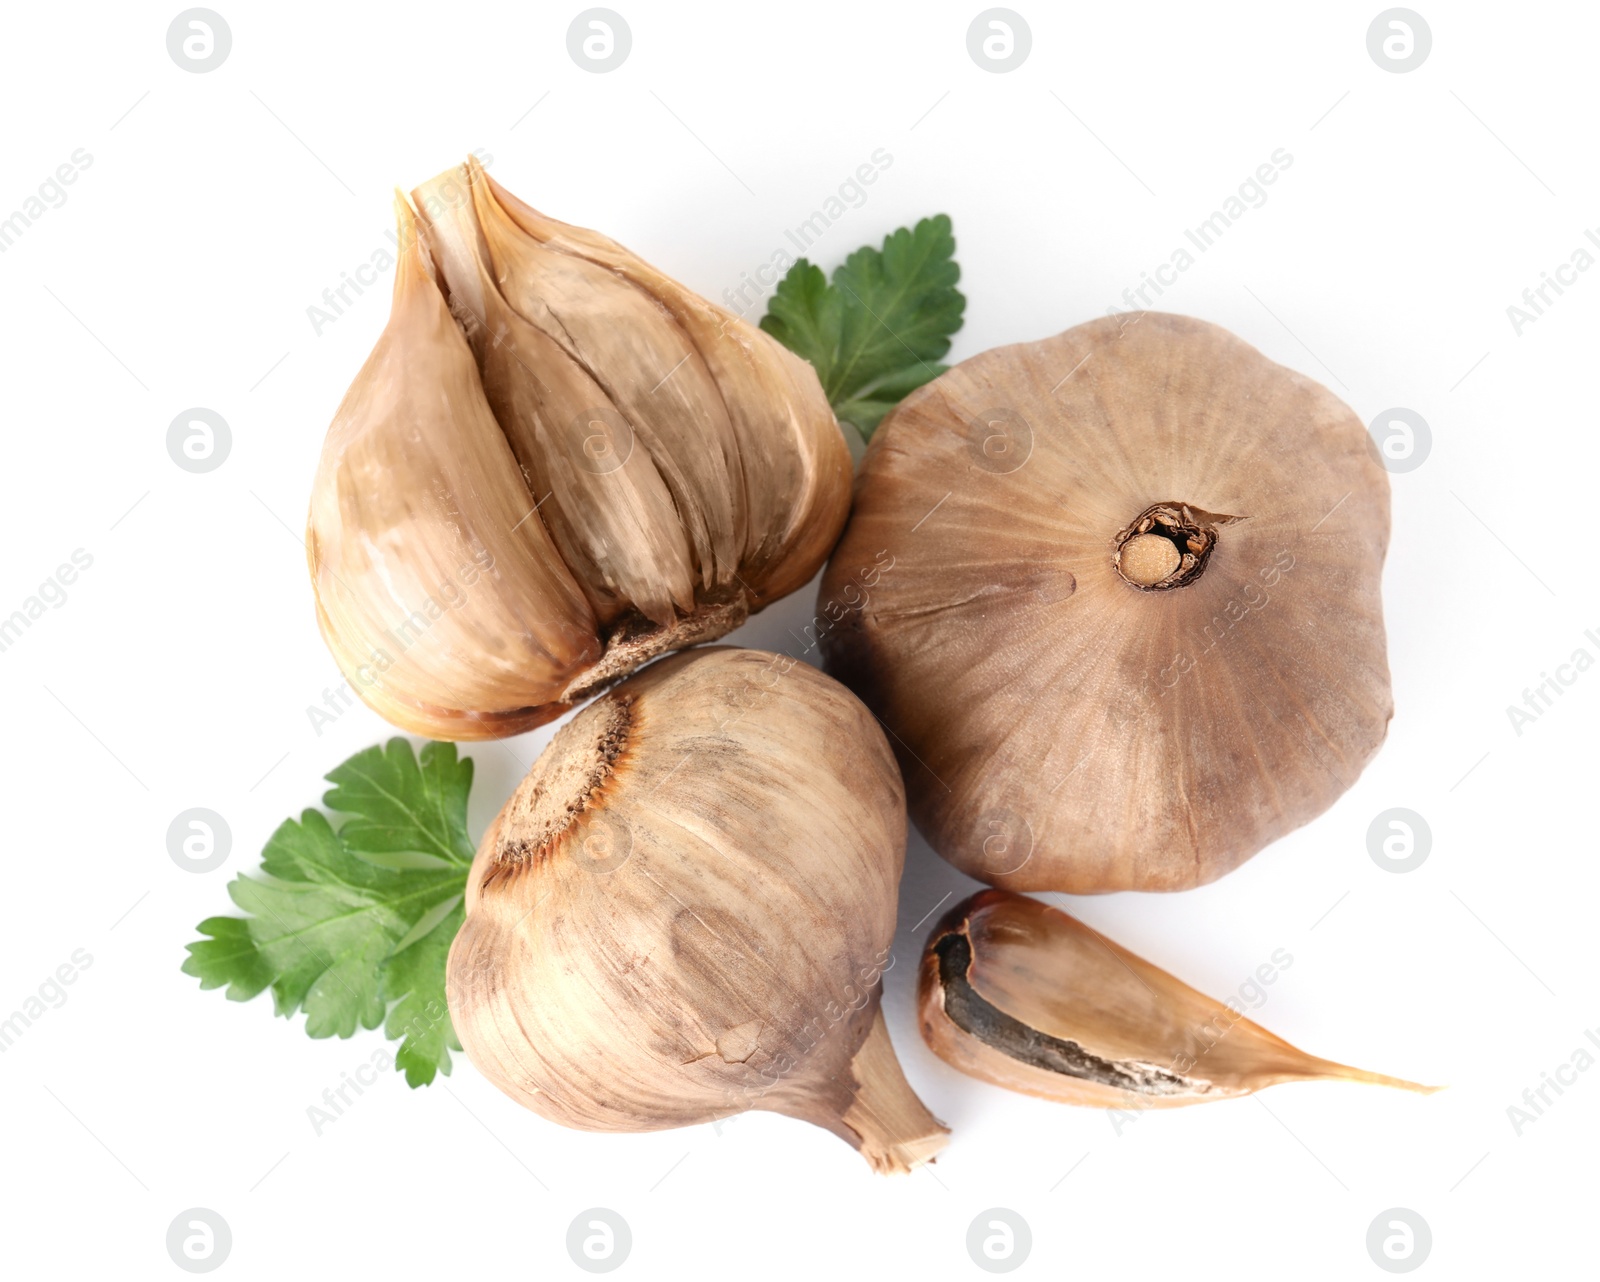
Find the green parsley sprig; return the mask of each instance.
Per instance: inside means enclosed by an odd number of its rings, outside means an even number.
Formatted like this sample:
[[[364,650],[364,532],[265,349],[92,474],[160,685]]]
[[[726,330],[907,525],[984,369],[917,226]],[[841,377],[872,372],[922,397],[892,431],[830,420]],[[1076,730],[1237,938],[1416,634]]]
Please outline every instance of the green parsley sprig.
[[[814,366],[837,419],[853,425],[868,439],[886,413],[904,397],[945,370],[939,362],[950,349],[950,337],[961,327],[966,298],[955,288],[960,275],[949,216],[940,214],[889,234],[880,250],[867,246],[852,253],[827,281],[822,270],[802,257],[780,281],[760,327]]]
[[[474,765],[448,743],[428,743],[417,758],[407,740],[396,738],[357,754],[328,773],[324,805],[345,817],[337,831],[317,809],[283,822],[267,843],[259,873],[239,875],[227,888],[245,917],[209,917],[196,928],[204,938],[189,944],[182,972],[200,978],[202,990],[226,986],[229,1000],[249,1000],[270,987],[278,1016],[304,1011],[309,1036],[349,1038],[358,1028],[377,1029],[401,1043],[394,1060],[413,1088],[451,1071],[450,1052],[461,1050],[446,1005],[446,957],[463,919],[463,895],[474,852],[465,821]]]

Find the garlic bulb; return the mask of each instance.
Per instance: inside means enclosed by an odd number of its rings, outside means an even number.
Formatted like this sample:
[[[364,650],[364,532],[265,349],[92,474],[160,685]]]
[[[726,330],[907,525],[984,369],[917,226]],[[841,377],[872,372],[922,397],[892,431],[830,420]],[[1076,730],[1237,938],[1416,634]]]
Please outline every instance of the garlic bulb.
[[[872,716],[840,685],[794,659],[753,651],[710,647],[664,659],[611,689],[563,726],[484,836],[468,880],[466,918],[449,955],[448,1007],[471,1061],[507,1094],[550,1120],[586,1130],[645,1131],[708,1121],[762,1108],[811,1121],[848,1140],[879,1170],[905,1170],[939,1151],[947,1134],[905,1083],[879,1011],[882,972],[889,965],[905,836],[904,794],[892,753]]]
[[[1428,1093],[1438,1089],[1341,1065],[1306,1054],[1247,1019],[1237,1003],[1216,1002],[1057,909],[1011,892],[988,889],[952,909],[929,936],[919,973],[919,1017],[924,1040],[942,1059],[971,1076],[1024,1093],[1073,1104],[1117,1108],[1169,1107],[1241,1096],[1273,1084],[1298,1080],[1349,1080]]]
[[[801,586],[818,570],[846,519],[851,471],[848,449],[812,368],[761,332],[702,299],[601,235],[545,217],[504,192],[474,160],[431,181],[397,204],[401,244],[390,323],[338,410],[325,442],[312,497],[307,545],[322,634],[360,696],[390,721],[415,733],[460,740],[516,733],[553,719],[589,694],[663,652],[722,635],[764,606]]]
[[[971,876],[1015,890],[1177,890],[1210,881],[1327,808],[1355,779],[1383,740],[1392,711],[1379,582],[1389,532],[1388,478],[1359,419],[1324,387],[1275,364],[1216,325],[1151,313],[1087,323],[1048,340],[989,351],[952,369],[904,401],[882,424],[864,461],[851,522],[825,574],[822,591],[826,669],[850,685],[889,726],[901,755],[913,817],[936,850]]]

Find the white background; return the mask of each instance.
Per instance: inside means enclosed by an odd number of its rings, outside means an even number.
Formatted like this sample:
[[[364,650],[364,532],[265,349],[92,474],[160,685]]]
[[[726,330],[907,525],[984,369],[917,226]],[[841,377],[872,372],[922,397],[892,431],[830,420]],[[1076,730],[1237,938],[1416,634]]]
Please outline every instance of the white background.
[[[1034,1247],[1019,1276],[1376,1278],[1366,1228],[1387,1207],[1415,1209],[1434,1234],[1423,1277],[1591,1272],[1600,1068],[1586,1072],[1518,1137],[1506,1111],[1600,1026],[1593,737],[1599,670],[1518,736],[1505,711],[1600,628],[1595,556],[1597,270],[1517,336],[1505,311],[1600,225],[1594,62],[1600,15],[1593,5],[1420,5],[1434,32],[1431,57],[1409,75],[1382,71],[1366,52],[1371,3],[1018,5],[1033,29],[1031,57],[1008,75],[980,70],[965,47],[978,4],[617,4],[633,29],[631,58],[605,76],[575,66],[565,32],[580,6],[217,4],[232,27],[232,56],[209,75],[179,70],[164,46],[177,3],[13,7],[0,49],[0,218],[81,147],[94,162],[0,257],[5,452],[0,615],[16,608],[78,547],[94,564],[0,660],[6,715],[6,893],[0,911],[0,1016],[18,1007],[79,947],[94,963],[0,1058],[4,1270],[10,1276],[178,1277],[163,1239],[179,1210],[215,1208],[234,1232],[224,1276],[577,1277],[564,1237],[578,1211],[609,1206],[632,1225],[630,1277],[982,1276],[964,1248],[972,1218],[999,1205],[1029,1221]],[[320,797],[322,772],[389,731],[363,708],[316,735],[305,713],[339,677],[316,632],[299,535],[324,426],[386,318],[388,277],[317,336],[306,309],[385,242],[391,188],[425,180],[478,147],[509,190],[560,218],[601,229],[714,299],[763,261],[878,147],[894,164],[815,248],[823,265],[928,213],[952,215],[969,310],[951,357],[1053,333],[1103,312],[1280,147],[1294,165],[1159,304],[1218,322],[1342,394],[1363,418],[1409,406],[1432,425],[1432,455],[1394,482],[1394,536],[1384,584],[1398,715],[1379,758],[1334,809],[1212,887],[1168,897],[1121,894],[1069,903],[1094,927],[1221,998],[1280,947],[1294,958],[1256,1018],[1309,1051],[1452,1088],[1431,1098],[1350,1085],[1302,1085],[1113,1126],[1106,1114],[1034,1101],[958,1076],[918,1041],[908,1002],[927,914],[973,887],[913,839],[885,1008],[910,1079],[955,1136],[934,1170],[886,1180],[825,1132],[773,1115],[633,1138],[567,1132],[511,1104],[459,1057],[453,1077],[415,1093],[391,1075],[317,1138],[305,1110],[382,1043],[377,1032],[325,1043],[179,974],[184,947],[279,821]],[[191,805],[219,810],[235,837],[224,868],[194,876],[167,857],[166,826]],[[223,468],[191,476],[167,458],[167,424],[191,405],[222,413],[235,439]],[[1367,856],[1367,824],[1392,805],[1425,815],[1434,845],[1422,868],[1396,876]],[[475,835],[548,737],[476,748]],[[814,600],[809,590],[768,611],[736,639],[793,652]]]

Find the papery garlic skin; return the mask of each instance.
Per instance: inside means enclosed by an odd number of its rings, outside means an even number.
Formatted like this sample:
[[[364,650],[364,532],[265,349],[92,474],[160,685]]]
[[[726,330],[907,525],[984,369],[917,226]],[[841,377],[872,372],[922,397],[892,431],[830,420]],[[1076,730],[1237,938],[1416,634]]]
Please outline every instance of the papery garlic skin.
[[[818,612],[827,670],[853,688],[887,725],[900,754],[914,821],[939,853],[973,877],[1014,890],[1178,890],[1211,881],[1330,806],[1353,782],[1381,744],[1393,711],[1379,585],[1389,531],[1389,481],[1361,421],[1326,388],[1272,362],[1224,329],[1188,318],[1148,313],[1091,322],[1043,341],[992,350],[956,366],[903,401],[880,425],[863,462],[852,519],[825,573]],[[1169,540],[1165,556],[1151,556],[1150,533]]]
[[[811,367],[758,330],[690,292],[601,235],[548,219],[493,184],[475,160],[419,187],[401,214],[401,254],[392,320],[334,420],[318,470],[307,541],[323,632],[354,689],[386,718],[413,732],[460,740],[510,734],[544,723],[662,652],[721,636],[814,575],[839,534],[849,507],[849,451]]]
[[[784,597],[809,581],[836,542],[848,514],[853,468],[847,447],[811,365],[768,336],[690,290],[599,233],[549,218],[515,198],[489,178],[488,188],[517,225],[546,248],[586,260],[613,273],[647,295],[681,331],[704,364],[726,408],[740,461],[746,521],[740,571],[756,609]]]
[[[553,1121],[589,1130],[643,1131],[709,1121],[752,1108],[780,1112],[822,1125],[858,1147],[878,1169],[904,1170],[938,1151],[945,1133],[906,1086],[878,1012],[883,971],[889,964],[905,835],[903,792],[893,756],[872,715],[840,685],[796,660],[756,651],[710,648],[666,658],[606,692],[562,728],[484,836],[468,881],[465,922],[450,951],[448,993],[453,1023],[472,1062],[508,1095]]]
[[[514,733],[560,714],[562,689],[602,656],[593,615],[540,521],[524,519],[534,502],[481,390],[472,356],[440,293],[409,207],[397,199],[400,247],[391,320],[335,415],[324,445],[308,523],[307,552],[322,632],[353,689],[387,720],[412,731],[450,740]]]

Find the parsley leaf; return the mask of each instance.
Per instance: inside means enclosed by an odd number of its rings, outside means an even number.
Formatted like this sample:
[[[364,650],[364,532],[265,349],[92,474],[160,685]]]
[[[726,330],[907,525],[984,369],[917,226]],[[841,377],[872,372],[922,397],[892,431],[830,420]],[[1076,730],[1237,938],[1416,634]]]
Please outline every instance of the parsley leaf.
[[[450,1050],[461,1050],[448,1011],[446,999],[446,965],[449,949],[464,920],[464,905],[460,897],[441,902],[449,909],[426,935],[398,949],[383,964],[383,985],[386,993],[400,997],[388,1013],[385,1036],[402,1042],[396,1053],[396,1068],[404,1072],[412,1088],[431,1083],[437,1070],[450,1074]]]
[[[247,917],[211,917],[197,927],[203,939],[190,943],[182,971],[200,979],[202,990],[226,986],[229,1000],[247,1000],[271,988],[277,1014],[288,1017],[303,1009],[310,1037],[351,1037],[358,1028],[383,1028],[400,1043],[395,1062],[413,1088],[451,1071],[450,1051],[460,1049],[444,1000],[447,950],[463,919],[462,897],[474,851],[466,826],[466,806],[472,778],[471,759],[458,760],[452,743],[428,743],[416,758],[407,740],[394,738],[384,747],[370,747],[329,772],[324,804],[347,817],[337,832],[322,813],[311,809],[279,826],[263,851],[260,874],[242,874],[229,885],[229,895]]]
[[[884,415],[901,399],[946,369],[938,362],[949,350],[951,337],[961,326],[966,298],[954,287],[960,276],[949,216],[941,214],[889,234],[880,250],[867,246],[850,255],[828,282],[821,270],[802,257],[786,274],[770,302],[760,327],[814,366],[836,416],[869,438]]]

